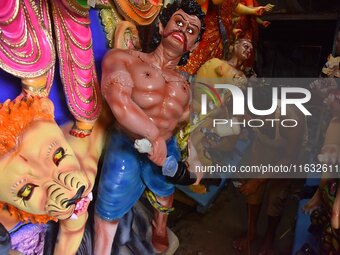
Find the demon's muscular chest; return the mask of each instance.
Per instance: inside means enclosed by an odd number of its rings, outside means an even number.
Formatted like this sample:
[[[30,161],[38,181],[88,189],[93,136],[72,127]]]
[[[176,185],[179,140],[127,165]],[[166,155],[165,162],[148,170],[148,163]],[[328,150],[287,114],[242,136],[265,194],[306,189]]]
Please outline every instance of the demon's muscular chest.
[[[133,101],[149,115],[149,117],[162,118],[180,118],[190,102],[190,89],[189,85],[184,78],[174,71],[162,70],[148,63],[138,60],[130,70],[131,77],[134,82],[134,86],[132,96]]]

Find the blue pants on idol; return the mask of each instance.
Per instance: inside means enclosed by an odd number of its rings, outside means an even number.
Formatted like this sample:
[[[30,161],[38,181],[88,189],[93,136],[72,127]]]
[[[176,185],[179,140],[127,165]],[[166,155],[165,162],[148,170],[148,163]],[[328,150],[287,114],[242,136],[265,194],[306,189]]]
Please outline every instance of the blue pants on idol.
[[[134,147],[134,141],[122,132],[114,131],[109,140],[104,159],[102,170],[98,187],[98,191],[97,200],[95,206],[96,213],[103,219],[109,221],[117,220],[121,218],[130,210],[140,197],[144,191],[145,187],[149,188],[156,196],[167,197],[174,193],[174,185],[168,182],[162,174],[162,169],[149,160],[146,154],[139,153]],[[167,156],[174,156],[179,162],[180,154],[175,137],[167,141]]]

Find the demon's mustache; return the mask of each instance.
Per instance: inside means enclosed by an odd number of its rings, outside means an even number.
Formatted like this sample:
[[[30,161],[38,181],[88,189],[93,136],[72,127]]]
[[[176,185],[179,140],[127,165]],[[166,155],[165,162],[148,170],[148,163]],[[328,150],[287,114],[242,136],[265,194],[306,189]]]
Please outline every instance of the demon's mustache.
[[[183,35],[184,41],[183,48],[184,52],[190,51],[189,50],[187,46],[187,40],[188,40],[186,35],[183,31],[178,29],[175,29],[163,35],[165,39],[166,38],[168,37],[174,33],[181,33]]]

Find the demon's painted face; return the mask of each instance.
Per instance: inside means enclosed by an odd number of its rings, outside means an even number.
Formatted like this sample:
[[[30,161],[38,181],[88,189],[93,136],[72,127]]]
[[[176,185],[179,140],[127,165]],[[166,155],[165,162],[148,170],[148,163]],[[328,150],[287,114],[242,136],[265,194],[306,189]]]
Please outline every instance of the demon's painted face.
[[[160,24],[161,31],[160,31],[163,37],[164,43],[168,44],[180,55],[187,52],[192,50],[196,45],[196,41],[200,33],[201,23],[198,17],[193,15],[189,15],[180,9],[174,13],[167,24],[164,29]]]
[[[240,60],[244,61],[250,58],[253,52],[253,47],[251,42],[250,41],[241,39],[235,45],[235,54]]]
[[[23,132],[20,136],[16,147],[0,157],[0,201],[14,206],[21,210],[36,215],[48,215],[61,220],[66,219],[71,217],[75,218],[85,212],[91,199],[88,180],[81,169],[78,161],[73,151],[65,139],[61,130],[54,120],[34,120]]]

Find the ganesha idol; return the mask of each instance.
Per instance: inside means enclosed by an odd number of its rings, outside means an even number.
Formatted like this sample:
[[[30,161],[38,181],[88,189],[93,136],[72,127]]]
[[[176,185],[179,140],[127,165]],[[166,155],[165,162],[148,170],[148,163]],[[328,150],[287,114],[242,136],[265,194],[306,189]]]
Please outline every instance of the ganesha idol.
[[[45,223],[50,220],[59,221],[59,230],[57,242],[55,246],[54,254],[75,254],[80,244],[88,215],[87,208],[92,198],[91,185],[70,145],[66,140],[62,131],[54,120],[54,106],[48,98],[26,97],[21,96],[12,101],[8,100],[1,105],[0,113],[0,221],[8,231],[17,226],[19,221],[35,223]],[[31,243],[35,240],[31,240],[28,247],[21,247],[24,254],[43,254],[36,250],[44,243],[39,239],[36,245]],[[24,238],[20,242],[25,243]]]

